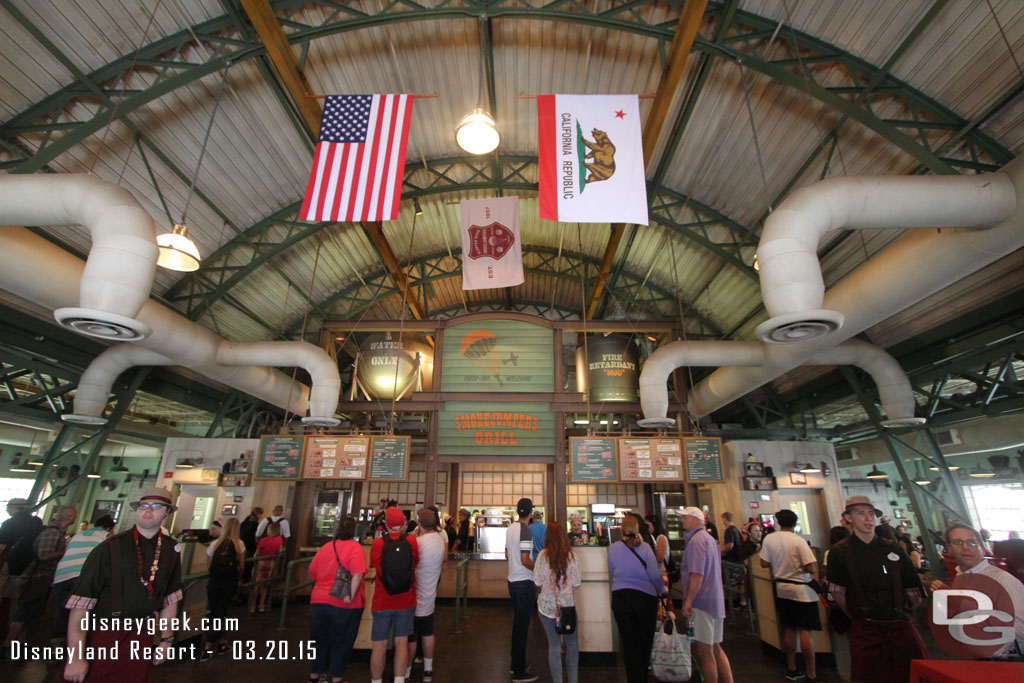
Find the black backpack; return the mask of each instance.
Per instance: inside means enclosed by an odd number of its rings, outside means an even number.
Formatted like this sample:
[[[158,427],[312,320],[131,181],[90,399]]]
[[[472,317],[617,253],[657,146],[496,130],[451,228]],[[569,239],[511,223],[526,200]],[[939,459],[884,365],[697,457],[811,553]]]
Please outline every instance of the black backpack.
[[[224,541],[216,547],[210,561],[208,570],[211,579],[228,579],[238,577],[238,562],[237,551],[233,542],[228,541]]]
[[[267,536],[268,529],[270,524],[271,523],[275,522],[279,524],[288,520],[286,519],[288,518],[282,517],[277,520],[273,520],[272,518],[268,517],[268,523],[263,527],[263,531],[256,538],[257,541]]]
[[[6,557],[6,563],[9,575],[20,576],[32,563],[36,558],[34,543],[38,535],[44,527],[38,517],[31,517],[37,521],[33,524],[29,524],[24,531],[23,535],[13,544]]]
[[[409,591],[413,584],[413,558],[412,547],[405,535],[393,540],[389,535],[384,537],[384,544],[381,556],[378,578],[389,595],[395,595]]]

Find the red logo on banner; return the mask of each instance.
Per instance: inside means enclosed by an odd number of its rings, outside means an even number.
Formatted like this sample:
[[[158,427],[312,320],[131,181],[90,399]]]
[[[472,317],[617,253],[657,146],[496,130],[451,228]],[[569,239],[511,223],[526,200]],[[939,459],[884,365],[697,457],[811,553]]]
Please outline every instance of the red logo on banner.
[[[935,591],[932,596],[931,631],[940,646],[955,657],[963,659],[976,659],[992,656],[1014,640],[1014,610],[1013,601],[1008,591],[995,579],[979,573],[957,574],[952,583],[952,588]]]
[[[485,257],[500,260],[511,249],[515,242],[515,235],[510,229],[499,223],[495,222],[485,226],[472,225],[468,229],[470,241],[470,248],[468,257],[474,260]]]

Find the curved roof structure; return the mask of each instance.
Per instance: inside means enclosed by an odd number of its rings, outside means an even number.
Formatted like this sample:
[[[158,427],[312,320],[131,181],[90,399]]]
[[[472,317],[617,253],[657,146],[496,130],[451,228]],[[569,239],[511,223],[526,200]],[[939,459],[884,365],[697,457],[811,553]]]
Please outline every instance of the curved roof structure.
[[[0,166],[9,173],[91,173],[129,189],[168,228],[184,215],[204,261],[195,274],[158,273],[152,293],[185,315],[236,340],[298,338],[329,317],[398,319],[402,313],[401,277],[381,254],[390,248],[412,290],[410,314],[428,318],[498,308],[558,317],[680,319],[691,338],[748,339],[765,316],[753,262],[762,221],[792,190],[830,176],[978,173],[999,168],[1017,154],[1024,136],[1021,95],[1024,84],[1024,4],[962,0],[727,0],[723,2],[511,0],[174,0],[97,3],[84,0],[0,0],[2,139]],[[537,218],[537,104],[526,96],[543,93],[639,93],[648,147],[649,226],[554,223]],[[414,104],[399,220],[379,225],[300,222],[296,217],[311,163],[322,93],[437,93]],[[461,291],[458,200],[496,195],[520,195],[526,283],[508,290]],[[1018,252],[866,332],[870,340],[887,347],[915,337],[952,317],[1022,288],[1022,253]],[[820,254],[827,286],[836,283],[899,236],[899,231],[830,234]],[[481,91],[502,135],[495,154],[469,157],[454,144],[455,125],[479,100]],[[88,233],[78,226],[45,226],[39,230],[74,252],[88,251]]]

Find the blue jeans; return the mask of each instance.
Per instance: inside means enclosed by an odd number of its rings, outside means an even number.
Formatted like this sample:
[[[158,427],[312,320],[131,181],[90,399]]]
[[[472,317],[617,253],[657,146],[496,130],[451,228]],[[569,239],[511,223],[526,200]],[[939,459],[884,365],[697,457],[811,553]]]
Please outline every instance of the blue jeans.
[[[548,656],[551,678],[554,683],[562,683],[562,661],[561,650],[562,638],[565,639],[566,652],[565,654],[568,683],[578,683],[579,656],[578,637],[578,631],[564,636],[556,632],[555,620],[539,614],[540,620],[544,628],[548,641]]]
[[[515,675],[524,674],[526,670],[526,649],[528,632],[531,618],[536,609],[536,587],[532,580],[508,582],[509,592],[513,603],[514,615],[511,644],[511,667]]]
[[[312,603],[311,608],[310,634],[316,645],[316,656],[310,667],[311,674],[321,674],[328,671],[328,661],[330,664],[330,673],[333,678],[343,678],[351,655],[362,615],[362,608],[341,608],[323,603]]]

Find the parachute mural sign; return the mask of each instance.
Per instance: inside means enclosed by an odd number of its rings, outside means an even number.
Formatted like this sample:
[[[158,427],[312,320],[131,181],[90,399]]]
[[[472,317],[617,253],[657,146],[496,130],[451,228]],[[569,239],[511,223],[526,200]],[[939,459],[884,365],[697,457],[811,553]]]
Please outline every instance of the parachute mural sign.
[[[552,392],[554,371],[553,346],[553,331],[548,328],[523,321],[505,320],[485,320],[456,325],[445,330],[443,346],[443,374],[440,391],[476,392]]]

